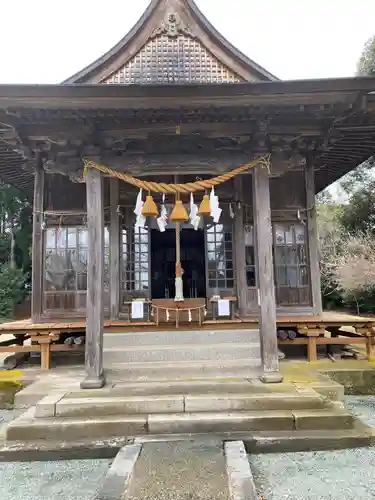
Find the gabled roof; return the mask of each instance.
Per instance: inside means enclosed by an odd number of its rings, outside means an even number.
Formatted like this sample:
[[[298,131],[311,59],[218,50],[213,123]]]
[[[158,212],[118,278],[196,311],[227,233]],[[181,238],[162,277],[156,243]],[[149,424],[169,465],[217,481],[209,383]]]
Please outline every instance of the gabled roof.
[[[193,0],[152,0],[141,18],[125,37],[115,46],[100,58],[62,83],[68,84],[80,83],[171,83],[171,78],[164,79],[160,74],[172,68],[176,76],[176,65],[178,75],[186,75],[179,81],[177,77],[172,83],[214,83],[250,81],[274,81],[278,79],[239,51],[214,28],[198,8]],[[149,65],[147,78],[135,78],[134,73],[145,73],[145,63]],[[198,58],[188,54],[188,51],[200,52]],[[194,59],[204,61],[198,69]],[[152,71],[156,71],[155,66],[159,66],[159,73],[153,77]],[[205,70],[214,76],[204,77]],[[210,63],[214,70],[207,68]],[[187,73],[192,77],[188,81]],[[166,53],[163,58],[163,48]],[[130,70],[125,67],[130,64]],[[220,73],[220,78],[214,75]],[[140,57],[144,57],[140,63]]]

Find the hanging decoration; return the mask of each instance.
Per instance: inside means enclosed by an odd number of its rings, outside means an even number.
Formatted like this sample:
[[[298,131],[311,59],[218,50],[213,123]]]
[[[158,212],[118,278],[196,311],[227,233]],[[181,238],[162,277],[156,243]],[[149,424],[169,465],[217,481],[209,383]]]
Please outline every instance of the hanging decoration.
[[[177,223],[178,222],[185,222],[190,219],[189,218],[188,214],[181,200],[177,199],[174,207],[172,211],[170,216],[170,220]]]
[[[143,217],[153,216],[157,216],[158,214],[158,210],[156,204],[153,199],[153,197],[149,194],[146,198],[146,200],[143,206],[142,213]]]
[[[144,228],[146,222],[146,218],[142,214],[144,203],[142,199],[142,189],[141,187],[137,196],[136,203],[134,210],[134,212],[136,216],[135,228]]]
[[[199,208],[199,214],[203,216],[207,216],[211,215],[211,207],[209,198],[207,194],[206,193],[203,197],[202,201]]]
[[[194,229],[194,230],[198,230],[201,218],[198,214],[198,208],[194,201],[194,197],[192,192],[190,195],[190,212],[189,216],[190,222]]]
[[[158,227],[160,232],[165,232],[168,222],[168,215],[167,210],[165,206],[165,194],[163,194],[162,199],[162,203],[160,209],[160,216],[157,220]]]
[[[230,202],[229,207],[229,214],[231,219],[234,219],[235,217],[235,215],[232,204]]]
[[[214,190],[215,187],[254,167],[259,166],[270,169],[270,155],[266,155],[239,167],[231,171],[210,179],[181,184],[174,184],[152,182],[136,178],[123,172],[119,172],[100,164],[84,159],[84,176],[89,168],[93,168],[105,174],[119,179],[139,188],[140,189],[134,211],[137,217],[136,222],[136,227],[144,227],[147,216],[158,216],[157,207],[150,193],[154,192],[166,194],[175,194],[176,202],[169,219],[176,223],[176,263],[175,286],[175,302],[184,301],[182,280],[183,272],[180,257],[180,224],[189,220],[188,214],[180,198],[181,194],[191,194],[190,201],[190,221],[195,220],[194,228],[199,226],[201,219],[200,215],[211,215],[215,224],[219,221],[222,211],[219,205],[219,200]],[[196,212],[192,192],[205,191],[198,213]],[[165,230],[167,222],[166,211],[162,210],[160,216],[157,220],[161,231]],[[142,200],[142,189],[146,189],[149,193],[144,204]],[[180,126],[176,126],[176,135],[180,134]],[[167,322],[169,319],[169,311],[166,311]],[[206,193],[211,188],[210,197]]]
[[[215,195],[214,187],[212,187],[210,195],[210,197],[211,215],[215,224],[218,223],[222,212],[222,210],[219,206],[219,200],[217,195]]]

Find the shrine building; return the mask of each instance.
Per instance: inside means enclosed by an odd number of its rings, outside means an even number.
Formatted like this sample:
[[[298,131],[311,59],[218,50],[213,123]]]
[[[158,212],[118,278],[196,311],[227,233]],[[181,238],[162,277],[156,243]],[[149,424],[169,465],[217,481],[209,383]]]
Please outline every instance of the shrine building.
[[[104,384],[103,331],[133,328],[152,332],[158,329],[259,328],[263,380],[278,382],[279,372],[277,328],[290,322],[300,331],[317,331],[329,323],[322,307],[315,195],[375,153],[375,78],[364,78],[282,81],[233,47],[206,19],[192,0],[152,0],[144,15],[114,48],[59,85],[0,85],[0,179],[25,191],[33,202],[32,295],[31,327],[43,331],[41,325],[86,323],[86,378],[81,387],[100,387]],[[314,345],[309,336],[310,361],[314,356]]]

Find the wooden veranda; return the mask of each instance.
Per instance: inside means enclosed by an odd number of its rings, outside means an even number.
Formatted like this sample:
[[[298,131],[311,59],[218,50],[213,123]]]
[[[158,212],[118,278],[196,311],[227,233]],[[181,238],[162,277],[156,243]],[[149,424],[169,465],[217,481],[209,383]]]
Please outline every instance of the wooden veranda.
[[[278,345],[307,345],[307,360],[311,362],[317,360],[317,345],[348,345],[361,344],[366,346],[366,353],[368,360],[375,360],[375,318],[332,312],[325,312],[320,316],[298,315],[277,315],[277,330],[295,331],[295,339],[278,339]],[[38,323],[33,323],[30,319],[0,324],[0,352],[11,353],[41,353],[41,369],[50,370],[53,352],[84,352],[85,348],[84,343],[64,343],[66,339],[75,337],[81,339],[86,333],[86,320],[80,319],[66,321],[60,320],[51,320]],[[198,325],[182,321],[177,328],[173,317],[170,322],[162,322],[158,325],[153,321],[112,321],[108,320],[104,322],[104,334],[129,333],[142,331],[149,332],[172,330],[180,331],[182,333]],[[250,330],[259,328],[259,319],[255,316],[223,320],[204,320],[199,328],[203,330]]]

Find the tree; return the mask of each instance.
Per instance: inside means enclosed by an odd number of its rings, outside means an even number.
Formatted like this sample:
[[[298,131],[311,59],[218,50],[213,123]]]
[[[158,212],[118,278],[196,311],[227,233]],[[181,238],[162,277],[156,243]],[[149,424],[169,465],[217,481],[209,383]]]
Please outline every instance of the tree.
[[[349,203],[344,206],[341,216],[341,223],[343,226],[349,233],[354,234],[358,232],[375,234],[375,179],[371,179],[371,180],[363,184],[364,185],[350,194]]]
[[[366,43],[359,61],[357,65],[357,72],[358,76],[375,76],[375,36],[372,36]]]
[[[26,248],[23,246],[25,241],[31,233],[31,226],[27,223],[29,204],[24,194],[14,187],[6,184],[0,184],[0,239],[9,242],[9,251],[8,258],[1,261],[7,261],[12,268],[16,267],[17,245],[17,239],[22,242],[24,257],[26,260]],[[20,267],[24,267],[21,263]]]
[[[374,311],[375,281],[375,240],[373,234],[369,233],[362,233],[358,232],[356,235],[348,237],[344,243],[339,253],[331,256],[332,270],[333,278],[342,293],[344,300],[348,303],[355,302],[358,315],[361,308],[370,311]]]

